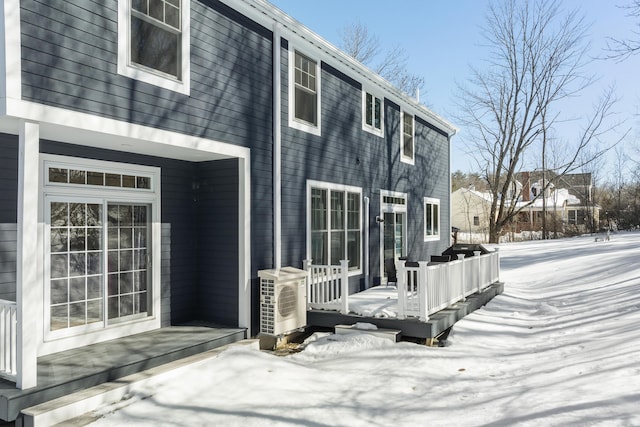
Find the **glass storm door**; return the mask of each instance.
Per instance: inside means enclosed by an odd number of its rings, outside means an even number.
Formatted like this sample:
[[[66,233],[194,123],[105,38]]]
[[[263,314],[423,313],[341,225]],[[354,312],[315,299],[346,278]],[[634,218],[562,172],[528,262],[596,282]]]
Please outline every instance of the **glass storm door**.
[[[406,213],[400,213],[386,212],[383,217],[385,221],[382,223],[383,229],[383,242],[384,272],[384,277],[388,277],[387,270],[390,264],[405,256],[405,223]]]

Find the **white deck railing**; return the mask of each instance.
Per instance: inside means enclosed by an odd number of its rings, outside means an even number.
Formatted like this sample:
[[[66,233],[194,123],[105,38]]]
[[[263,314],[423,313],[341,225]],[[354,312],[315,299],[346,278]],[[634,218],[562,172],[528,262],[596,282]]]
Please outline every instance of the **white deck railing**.
[[[403,319],[410,316],[417,317],[426,322],[430,315],[447,307],[459,301],[464,301],[466,297],[476,292],[480,292],[490,285],[499,281],[499,253],[497,252],[481,255],[477,253],[472,257],[449,262],[431,265],[426,262],[419,262],[417,266],[406,267],[404,263],[400,263],[397,274],[398,302],[398,318]]]
[[[348,284],[348,260],[344,260],[340,261],[341,266],[329,265],[312,265],[311,260],[304,260],[304,266],[308,274],[307,283],[307,305],[308,309],[334,310],[345,314],[349,313],[348,304],[349,289]]]
[[[17,319],[16,302],[0,300],[0,377],[15,381],[17,373]]]

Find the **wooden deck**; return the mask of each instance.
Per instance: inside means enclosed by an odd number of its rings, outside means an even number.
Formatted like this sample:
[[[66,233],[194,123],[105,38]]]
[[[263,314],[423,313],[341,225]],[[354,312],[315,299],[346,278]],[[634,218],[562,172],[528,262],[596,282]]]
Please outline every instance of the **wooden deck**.
[[[333,328],[337,325],[351,325],[358,322],[371,323],[382,329],[390,329],[401,330],[402,336],[426,339],[432,339],[437,337],[459,320],[484,305],[496,296],[504,291],[504,283],[498,282],[486,288],[483,292],[470,295],[465,302],[460,302],[431,315],[428,321],[422,322],[416,318],[403,319],[378,317],[369,317],[353,314],[342,314],[336,311],[320,310],[307,310],[307,325],[325,328]]]
[[[196,354],[242,340],[246,338],[246,330],[237,328],[216,328],[196,326],[173,326],[170,327],[41,357],[38,360],[37,387],[25,390],[17,390],[14,383],[0,380],[0,419],[10,421],[15,420],[22,409],[29,407],[81,390]]]

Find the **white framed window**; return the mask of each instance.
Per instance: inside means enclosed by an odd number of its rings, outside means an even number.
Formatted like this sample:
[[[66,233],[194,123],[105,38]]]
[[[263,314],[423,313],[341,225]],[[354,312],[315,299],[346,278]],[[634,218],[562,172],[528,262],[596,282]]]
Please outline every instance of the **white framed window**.
[[[158,168],[46,155],[43,161],[44,274],[45,338],[55,339],[74,336],[146,320],[153,321],[159,306],[159,242],[160,176]]]
[[[480,225],[480,221],[479,216],[473,216],[473,224],[474,226],[478,226]]]
[[[185,94],[190,94],[190,2],[186,0],[118,0],[118,73],[128,77]]]
[[[307,185],[308,203],[308,225],[307,230],[308,256],[315,265],[339,265],[341,260],[345,259],[349,260],[349,271],[355,273],[361,271],[362,259],[362,189],[357,187],[344,186],[321,182],[309,181]]]
[[[415,120],[414,116],[406,112],[402,112],[401,117],[402,122],[401,125],[400,153],[401,161],[410,164],[414,164],[415,152]]]
[[[363,129],[376,135],[382,137],[384,130],[384,125],[383,100],[371,92],[364,90],[362,92],[362,110],[363,124],[362,122]]]
[[[434,198],[424,197],[424,241],[440,240],[440,200]]]
[[[320,91],[321,83],[319,62],[300,52],[294,49],[290,49],[289,54],[289,126],[301,130],[317,135],[321,135],[321,114]]]

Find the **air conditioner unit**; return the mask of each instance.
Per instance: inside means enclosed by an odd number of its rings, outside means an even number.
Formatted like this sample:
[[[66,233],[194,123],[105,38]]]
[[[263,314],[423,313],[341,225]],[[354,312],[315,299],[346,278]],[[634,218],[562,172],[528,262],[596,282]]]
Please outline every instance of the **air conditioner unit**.
[[[283,335],[306,326],[306,282],[307,272],[293,267],[287,267],[279,269],[258,271],[260,282],[260,332],[266,334],[277,336]]]

